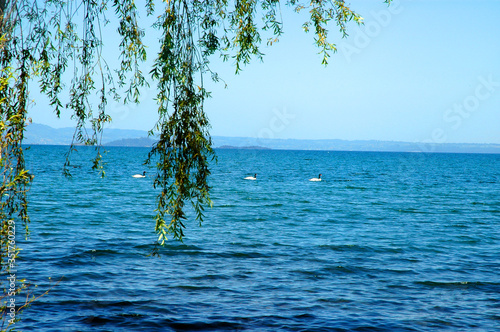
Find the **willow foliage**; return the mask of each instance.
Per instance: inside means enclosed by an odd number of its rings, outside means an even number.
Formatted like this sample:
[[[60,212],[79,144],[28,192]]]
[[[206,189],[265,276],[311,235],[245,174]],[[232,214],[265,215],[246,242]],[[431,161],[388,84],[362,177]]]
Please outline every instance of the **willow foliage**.
[[[214,158],[209,130],[210,126],[203,108],[204,101],[210,94],[204,87],[204,77],[219,81],[218,75],[210,70],[210,58],[217,55],[234,64],[236,73],[253,58],[263,58],[260,49],[263,37],[269,46],[278,41],[283,32],[281,17],[282,6],[278,0],[170,0],[141,2],[142,8],[137,8],[135,0],[0,0],[0,167],[2,182],[0,187],[1,257],[1,271],[3,276],[11,271],[19,250],[12,240],[21,228],[27,237],[29,221],[27,192],[33,177],[25,168],[22,144],[25,129],[29,122],[27,111],[30,107],[29,90],[35,84],[47,96],[57,117],[63,112],[69,112],[76,123],[73,143],[68,151],[64,171],[69,176],[70,156],[76,144],[95,145],[96,151],[93,168],[105,175],[101,164],[100,141],[104,125],[112,120],[106,112],[107,98],[139,103],[140,88],[152,83],[157,85],[158,121],[149,134],[158,136],[158,141],[149,153],[147,163],[156,163],[157,173],[153,184],[158,190],[155,231],[158,235],[157,243],[162,245],[170,234],[176,239],[182,239],[186,219],[186,204],[191,204],[199,223],[203,220],[204,207],[210,204],[208,180],[210,160]],[[287,0],[282,7],[306,14],[303,30],[312,32],[324,65],[335,48],[328,38],[328,25],[333,22],[340,30],[343,37],[347,36],[346,24],[351,21],[361,24],[363,19],[342,0],[313,0],[306,2]],[[104,58],[103,34],[116,22],[120,54],[119,61]],[[143,43],[146,34],[153,27],[161,37],[158,45],[149,45],[155,54],[154,64],[147,76],[141,70],[148,54]],[[152,16],[156,21],[152,27],[139,26],[140,16]],[[6,279],[2,281],[4,291],[2,303],[9,292]],[[111,69],[106,60],[119,65]],[[6,311],[2,310],[5,323]]]
[[[262,58],[260,49],[263,38],[270,45],[277,42],[283,31],[281,11],[287,9],[300,13],[305,17],[304,30],[312,32],[324,64],[336,49],[328,39],[329,24],[337,25],[343,37],[347,35],[346,24],[351,21],[361,24],[363,19],[342,0],[281,1],[275,0],[189,0],[140,1],[141,8],[132,0],[0,0],[0,112],[0,148],[2,183],[0,188],[1,248],[1,272],[8,272],[8,227],[10,222],[22,227],[27,235],[29,223],[27,193],[32,177],[25,168],[22,145],[24,131],[29,121],[27,114],[30,105],[29,90],[36,85],[47,96],[57,117],[63,112],[69,112],[76,123],[73,143],[97,146],[93,167],[104,175],[99,147],[103,128],[111,119],[105,110],[109,97],[126,102],[139,102],[140,88],[151,83],[157,85],[158,121],[151,132],[160,137],[148,156],[148,163],[156,163],[157,171],[153,186],[159,189],[156,214],[156,229],[159,244],[163,244],[169,234],[182,240],[187,204],[193,205],[196,220],[202,221],[204,207],[210,203],[207,179],[210,173],[209,162],[214,156],[209,131],[210,125],[203,108],[204,101],[210,94],[204,89],[203,79],[207,76],[216,81],[220,78],[209,67],[210,57],[219,56],[233,64],[237,73],[254,58]],[[119,61],[104,58],[103,34],[111,29],[119,35]],[[148,45],[150,52],[143,43],[146,32],[154,28],[161,37],[158,45]],[[146,76],[141,70],[148,54],[153,52],[155,56],[153,67]],[[139,26],[141,15],[153,17],[156,21],[152,27]],[[74,148],[73,144],[68,152],[64,170],[69,175],[70,155]],[[106,60],[119,64],[111,69]]]

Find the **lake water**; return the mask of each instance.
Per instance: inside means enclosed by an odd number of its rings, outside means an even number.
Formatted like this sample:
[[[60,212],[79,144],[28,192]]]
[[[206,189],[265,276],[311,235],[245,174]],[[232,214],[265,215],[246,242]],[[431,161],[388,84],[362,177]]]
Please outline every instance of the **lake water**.
[[[63,280],[24,312],[16,328],[26,331],[385,331],[500,331],[500,155],[381,153],[306,151],[218,150],[218,164],[213,166],[211,178],[213,206],[201,228],[194,220],[188,221],[184,243],[169,241],[161,251],[161,258],[148,257],[155,239],[153,219],[156,193],[152,188],[153,169],[142,165],[148,150],[137,148],[109,148],[105,156],[107,177],[101,178],[90,170],[91,149],[83,148],[73,157],[73,178],[65,178],[61,173],[66,147],[33,146],[27,153],[27,162],[35,177],[30,193],[31,215],[31,236],[28,241],[18,237],[17,242],[23,249],[17,275],[38,285],[37,294],[51,286],[50,280]],[[147,170],[145,179],[134,179],[130,175]],[[308,182],[321,172],[324,182]],[[253,181],[242,180],[255,172],[258,179]]]

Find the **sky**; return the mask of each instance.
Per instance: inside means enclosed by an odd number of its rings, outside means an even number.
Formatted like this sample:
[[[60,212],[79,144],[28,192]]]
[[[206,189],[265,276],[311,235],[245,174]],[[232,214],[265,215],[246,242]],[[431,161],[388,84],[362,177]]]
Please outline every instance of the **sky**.
[[[349,25],[349,36],[343,40],[336,26],[330,26],[330,37],[339,50],[331,56],[328,66],[321,65],[321,57],[313,44],[313,34],[303,32],[301,26],[305,18],[282,6],[284,33],[279,42],[270,47],[263,45],[261,50],[265,54],[263,62],[255,60],[235,76],[233,63],[213,58],[211,66],[224,80],[227,85],[205,81],[207,90],[212,91],[212,98],[205,101],[205,109],[211,124],[211,135],[265,138],[375,140],[438,143],[500,143],[500,37],[500,26],[497,17],[500,12],[500,0],[465,1],[425,0],[395,0],[390,7],[381,0],[351,0],[350,5],[364,18],[365,26]],[[114,120],[109,128],[151,130],[157,119],[154,84],[148,89],[142,89],[141,105],[109,103],[108,112]],[[67,115],[58,120],[44,103],[40,97],[30,113],[33,122],[46,124],[56,128],[75,126]]]

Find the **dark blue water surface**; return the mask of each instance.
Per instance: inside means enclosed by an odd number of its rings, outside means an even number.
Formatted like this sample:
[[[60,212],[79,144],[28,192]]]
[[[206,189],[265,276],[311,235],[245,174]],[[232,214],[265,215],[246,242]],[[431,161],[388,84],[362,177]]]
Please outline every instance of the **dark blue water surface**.
[[[148,257],[155,239],[153,220],[156,192],[152,187],[154,169],[141,165],[149,150],[137,148],[109,148],[105,156],[106,177],[102,178],[90,170],[92,150],[84,148],[73,156],[73,178],[65,178],[61,173],[66,147],[33,146],[27,153],[28,164],[35,177],[30,193],[31,213],[31,236],[28,241],[18,238],[18,243],[23,249],[17,276],[38,285],[34,294],[41,293],[62,277],[60,283],[23,313],[22,320],[15,327],[27,331],[432,331],[500,331],[500,155],[380,153],[301,151],[218,150],[218,164],[213,166],[211,179],[213,206],[201,228],[194,220],[188,221],[185,242],[168,241],[160,258]],[[147,170],[147,178],[134,180],[130,175]],[[322,172],[323,182],[308,182]],[[242,180],[256,172],[258,181]]]

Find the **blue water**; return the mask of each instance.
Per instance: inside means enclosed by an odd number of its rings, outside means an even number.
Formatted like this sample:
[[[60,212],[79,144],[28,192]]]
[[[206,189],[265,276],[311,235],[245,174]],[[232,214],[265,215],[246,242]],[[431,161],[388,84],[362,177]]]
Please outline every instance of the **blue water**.
[[[26,310],[16,327],[26,331],[394,331],[500,331],[500,155],[375,153],[310,151],[218,150],[218,164],[213,166],[211,179],[213,206],[201,228],[194,220],[188,222],[184,243],[169,241],[161,251],[161,258],[148,257],[155,239],[153,218],[156,192],[152,188],[153,169],[141,165],[149,150],[137,148],[109,148],[106,154],[106,178],[101,178],[90,170],[91,149],[83,148],[73,158],[73,178],[64,178],[61,173],[66,147],[33,146],[27,153],[28,166],[36,176],[30,193],[31,215],[31,236],[28,241],[17,238],[23,250],[17,276],[38,285],[34,294],[39,294],[60,278],[60,283]],[[147,170],[147,179],[133,179],[130,175]],[[320,174],[325,181],[315,183],[307,180]],[[242,179],[257,172],[257,182]]]

